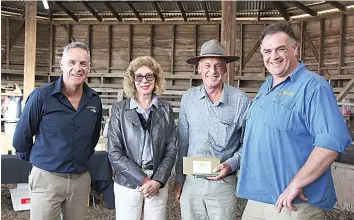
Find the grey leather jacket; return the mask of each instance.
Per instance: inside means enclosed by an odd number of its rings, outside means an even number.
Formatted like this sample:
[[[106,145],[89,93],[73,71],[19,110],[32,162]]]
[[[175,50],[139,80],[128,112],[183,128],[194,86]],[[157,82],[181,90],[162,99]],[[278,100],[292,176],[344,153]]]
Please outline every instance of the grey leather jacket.
[[[142,155],[144,143],[144,131],[138,116],[135,110],[130,108],[130,98],[117,103],[112,108],[112,113],[108,130],[108,157],[110,162],[115,170],[114,181],[120,185],[134,189],[141,185],[142,182],[147,175],[141,170],[142,160]],[[171,105],[167,102],[158,99],[158,107],[153,109],[151,123],[151,133],[153,157],[153,174],[151,179],[158,181],[163,184],[162,187],[166,184],[170,175],[176,159],[176,127],[173,116],[173,111]]]

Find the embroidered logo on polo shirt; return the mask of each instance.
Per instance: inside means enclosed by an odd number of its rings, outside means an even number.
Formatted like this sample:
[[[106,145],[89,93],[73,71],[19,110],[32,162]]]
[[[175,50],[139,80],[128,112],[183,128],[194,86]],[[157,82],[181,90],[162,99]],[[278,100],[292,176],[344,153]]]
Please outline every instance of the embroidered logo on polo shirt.
[[[96,113],[96,107],[94,106],[88,106],[87,108],[91,111],[95,113]]]
[[[293,96],[295,94],[293,92],[283,91],[281,93],[280,91],[280,96],[282,94],[290,96]]]

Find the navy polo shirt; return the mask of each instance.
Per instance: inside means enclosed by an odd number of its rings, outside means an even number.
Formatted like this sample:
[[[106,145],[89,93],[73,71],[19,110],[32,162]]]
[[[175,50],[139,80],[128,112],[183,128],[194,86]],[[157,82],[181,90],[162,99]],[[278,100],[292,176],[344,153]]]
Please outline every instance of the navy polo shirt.
[[[28,98],[22,114],[15,131],[13,142],[18,157],[24,160],[29,161],[36,167],[52,172],[65,173],[75,173],[77,174],[85,172],[89,169],[89,160],[99,139],[101,126],[102,106],[99,95],[93,90],[88,87],[86,83],[83,86],[83,92],[77,111],[71,104],[62,91],[62,76],[57,81],[41,87],[34,90]],[[33,144],[33,136],[35,136],[35,140]]]

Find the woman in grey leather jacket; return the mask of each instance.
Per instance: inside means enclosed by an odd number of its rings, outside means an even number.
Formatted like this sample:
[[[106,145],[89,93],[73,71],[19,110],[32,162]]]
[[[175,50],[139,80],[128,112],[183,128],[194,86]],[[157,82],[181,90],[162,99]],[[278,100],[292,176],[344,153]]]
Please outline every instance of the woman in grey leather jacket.
[[[167,182],[176,158],[176,127],[173,116],[173,111],[171,105],[167,102],[160,100],[156,94],[163,94],[165,81],[161,67],[151,56],[145,56],[139,57],[131,61],[124,78],[124,90],[128,99],[119,102],[112,107],[112,113],[108,130],[108,157],[115,171],[114,180],[114,186],[116,213],[116,219],[140,220],[141,216],[146,220],[165,220],[168,192],[168,186]]]

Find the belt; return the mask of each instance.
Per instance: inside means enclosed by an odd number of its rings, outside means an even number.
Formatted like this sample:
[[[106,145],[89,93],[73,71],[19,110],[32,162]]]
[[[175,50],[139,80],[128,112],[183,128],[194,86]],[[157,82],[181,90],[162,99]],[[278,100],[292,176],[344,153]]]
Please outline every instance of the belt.
[[[210,176],[204,175],[191,175],[195,178],[199,178],[202,179],[209,180],[208,177]]]
[[[142,169],[145,170],[153,170],[153,164],[144,164],[146,165],[142,165]]]
[[[49,172],[52,174],[65,178],[70,179],[74,178],[74,179],[83,174],[85,173],[78,174],[64,173]]]

